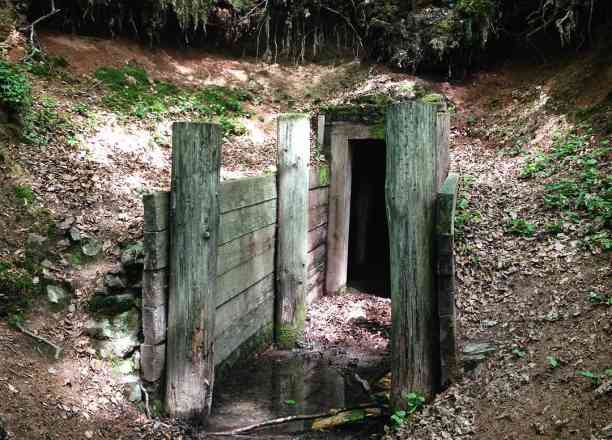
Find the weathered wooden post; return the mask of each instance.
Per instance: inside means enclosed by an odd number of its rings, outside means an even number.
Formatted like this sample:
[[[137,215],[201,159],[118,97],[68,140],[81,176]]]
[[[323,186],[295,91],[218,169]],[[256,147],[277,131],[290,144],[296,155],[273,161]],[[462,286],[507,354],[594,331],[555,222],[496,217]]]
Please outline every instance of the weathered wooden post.
[[[437,305],[433,272],[433,233],[435,202],[438,182],[437,121],[437,106],[418,102],[407,102],[394,105],[388,109],[386,117],[387,166],[386,177],[386,199],[389,224],[390,244],[392,322],[392,405],[398,409],[407,406],[403,396],[410,392],[418,392],[431,397],[438,385],[439,370]]]
[[[192,420],[197,423],[204,423],[210,413],[213,393],[214,373],[213,350],[219,214],[218,190],[222,133],[220,126],[215,124],[182,122],[173,124],[173,141],[170,246],[170,261],[165,408],[169,416]]]
[[[301,336],[303,331],[306,309],[307,267],[307,253],[309,186],[309,175],[308,168],[310,153],[310,125],[308,116],[302,114],[280,115],[278,123],[278,223],[276,272],[277,276],[277,288],[275,304],[275,340],[280,348],[292,348]]]

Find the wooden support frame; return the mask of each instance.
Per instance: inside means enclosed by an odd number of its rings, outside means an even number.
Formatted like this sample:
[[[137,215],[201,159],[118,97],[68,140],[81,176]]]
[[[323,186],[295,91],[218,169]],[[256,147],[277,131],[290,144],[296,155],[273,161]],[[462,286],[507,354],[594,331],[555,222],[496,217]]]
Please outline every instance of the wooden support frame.
[[[415,391],[431,398],[439,388],[440,364],[440,346],[436,283],[434,275],[434,225],[437,193],[444,177],[448,153],[446,139],[438,129],[439,123],[445,123],[446,119],[438,114],[438,106],[419,102],[407,102],[391,106],[387,111],[385,128],[387,153],[386,199],[390,238],[392,325],[391,343],[392,351],[392,381],[391,400],[394,408],[406,408],[405,394]]]
[[[309,190],[310,123],[308,115],[302,114],[280,115],[278,122],[278,225],[276,267],[275,330],[275,341],[280,348],[291,349],[302,336],[306,314],[308,230]]]
[[[171,218],[170,272],[169,281],[166,382],[165,409],[171,417],[187,419],[197,424],[205,424],[211,410],[214,382],[214,329],[216,305],[215,299],[219,226],[219,207],[218,192],[220,169],[220,148],[222,140],[222,129],[218,124],[198,123],[174,123],[173,128],[172,187],[170,204]]]
[[[338,121],[330,123],[325,129],[329,131],[331,153],[329,199],[329,213],[327,243],[327,259],[326,294],[333,294],[341,292],[345,289],[347,281],[349,229],[350,223],[350,210],[352,175],[352,157],[350,145],[350,140],[373,139],[368,125],[349,122]]]

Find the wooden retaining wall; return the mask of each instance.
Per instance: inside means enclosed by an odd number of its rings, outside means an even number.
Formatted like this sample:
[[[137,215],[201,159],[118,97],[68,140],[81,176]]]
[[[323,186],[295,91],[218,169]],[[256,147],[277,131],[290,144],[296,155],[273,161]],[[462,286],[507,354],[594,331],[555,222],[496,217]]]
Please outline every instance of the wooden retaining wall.
[[[309,196],[308,256],[307,260],[308,268],[307,304],[324,295],[325,287],[326,263],[327,248],[326,245],[327,238],[328,220],[329,169],[327,167],[311,168],[309,179],[309,185],[310,189]]]
[[[220,186],[220,220],[218,248],[214,363],[218,366],[226,360],[231,362],[272,341],[272,327],[274,320],[274,306],[277,200],[276,175],[246,178],[223,182]],[[143,377],[152,383],[160,379],[164,369],[167,307],[167,254],[169,230],[169,192],[159,192],[145,196],[145,271],[143,277],[143,327],[144,343],[141,347]],[[327,202],[329,179],[328,167],[310,169],[307,299],[309,303],[324,293],[328,206]]]
[[[225,360],[246,341],[263,329],[270,326],[274,318],[274,263],[276,240],[277,197],[276,176],[240,179],[221,184],[221,209],[216,301],[215,346],[215,364],[218,365]],[[262,335],[262,338],[271,340],[271,330],[269,335]]]

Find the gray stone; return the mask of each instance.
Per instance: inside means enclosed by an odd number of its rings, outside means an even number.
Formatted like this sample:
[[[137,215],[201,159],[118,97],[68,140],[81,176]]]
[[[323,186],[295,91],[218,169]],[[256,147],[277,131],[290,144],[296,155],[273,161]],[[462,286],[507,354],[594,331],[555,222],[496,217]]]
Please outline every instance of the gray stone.
[[[141,388],[140,383],[133,383],[128,385],[129,391],[128,396],[128,400],[133,403],[141,402],[142,398],[142,392]]]
[[[95,257],[99,255],[102,251],[102,242],[95,239],[90,238],[83,243],[81,247],[83,254],[89,257]]]
[[[126,285],[125,281],[119,276],[110,274],[106,274],[104,277],[104,284],[108,289],[112,291],[116,291],[125,289]]]
[[[61,231],[66,231],[70,229],[73,225],[75,222],[75,218],[71,216],[68,216],[61,222],[57,224],[57,229]]]
[[[473,376],[477,376],[481,369],[480,365],[486,360],[488,356],[495,352],[496,348],[494,344],[490,342],[482,341],[484,342],[474,342],[466,344],[463,350],[463,366],[465,371]]]
[[[71,241],[76,243],[81,241],[81,234],[79,229],[75,226],[71,226],[69,230],[68,235]]]
[[[466,355],[488,355],[496,351],[496,347],[492,342],[485,341],[481,342],[475,342],[467,343],[463,349],[463,353]]]
[[[86,330],[87,334],[95,339],[106,340],[115,340],[127,337],[138,337],[141,328],[140,313],[136,308],[112,317],[99,317],[92,319],[87,323]]]
[[[128,311],[136,305],[136,296],[132,293],[125,293],[117,295],[94,295],[89,304],[90,312],[111,316],[116,315]]]
[[[144,263],[144,250],[142,241],[128,247],[122,252],[121,261],[122,265],[127,268],[138,267],[142,267]]]
[[[69,296],[67,292],[62,288],[58,286],[52,285],[47,285],[46,289],[48,301],[55,306],[59,306],[63,305],[68,302]]]
[[[37,262],[39,262],[44,259],[48,251],[49,242],[48,238],[34,233],[30,233],[27,238],[26,243],[26,252],[27,256]]]

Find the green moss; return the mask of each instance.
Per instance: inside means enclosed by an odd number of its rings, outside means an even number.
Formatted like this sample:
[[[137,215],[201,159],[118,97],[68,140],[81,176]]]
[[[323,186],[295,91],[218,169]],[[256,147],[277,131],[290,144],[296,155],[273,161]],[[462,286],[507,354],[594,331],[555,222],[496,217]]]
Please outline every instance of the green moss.
[[[319,168],[319,180],[321,185],[326,186],[330,184],[330,175],[328,166],[324,166]]]
[[[161,116],[190,114],[196,117],[220,123],[226,134],[240,135],[246,131],[245,127],[238,122],[237,118],[251,116],[244,108],[244,103],[252,98],[250,94],[241,89],[216,86],[209,86],[197,89],[180,88],[171,83],[157,80],[151,80],[145,70],[137,66],[127,65],[119,69],[107,67],[99,68],[95,73],[96,78],[105,84],[110,91],[102,100],[111,109],[121,114],[145,118],[156,118]]]
[[[279,349],[284,350],[289,350],[295,348],[297,342],[298,342],[300,334],[299,330],[295,326],[289,325],[283,325],[276,331],[276,343]]]
[[[32,103],[31,89],[31,85],[26,75],[20,67],[16,65],[0,59],[0,105],[10,112],[19,115],[26,112],[30,107]]]
[[[28,269],[7,261],[0,261],[0,317],[13,316],[23,316],[30,307],[33,296],[36,292],[36,288],[32,274]]]
[[[384,123],[380,123],[370,127],[369,130],[370,135],[373,139],[377,139],[384,140],[385,138],[385,127]]]

